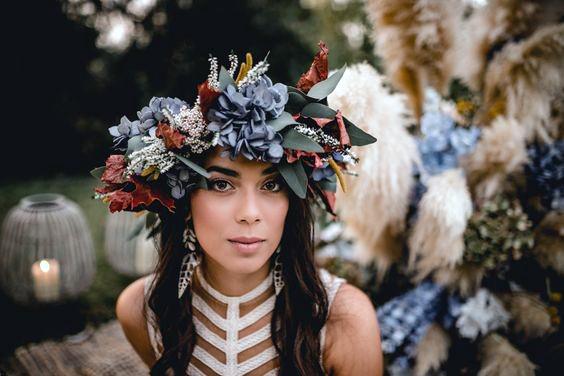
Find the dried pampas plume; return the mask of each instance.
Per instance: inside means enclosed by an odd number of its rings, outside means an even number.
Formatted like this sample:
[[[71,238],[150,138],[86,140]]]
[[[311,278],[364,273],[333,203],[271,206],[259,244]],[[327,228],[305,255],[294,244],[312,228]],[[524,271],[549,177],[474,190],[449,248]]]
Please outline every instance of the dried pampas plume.
[[[542,27],[524,41],[506,46],[494,59],[489,65],[486,72],[484,82],[484,104],[481,117],[484,123],[501,113],[518,121],[521,126],[525,127],[525,133],[527,141],[539,140],[547,143],[561,136],[557,124],[551,118],[553,105],[560,100],[564,94],[564,24]]]
[[[428,328],[424,336],[416,347],[414,376],[422,376],[426,375],[431,371],[438,371],[441,365],[447,358],[450,345],[450,338],[443,328],[436,323],[432,323]]]
[[[520,352],[510,344],[508,340],[497,334],[493,333],[485,337],[480,344],[481,366],[478,376],[534,376],[536,367],[528,358],[525,354]]]
[[[329,105],[340,109],[344,115],[364,130],[378,137],[378,142],[365,147],[353,149],[360,158],[360,162],[354,169],[360,176],[345,176],[348,189],[346,193],[337,191],[337,209],[340,218],[346,225],[346,232],[355,239],[359,261],[366,262],[376,258],[381,277],[389,265],[401,257],[401,242],[396,239],[405,230],[405,219],[408,208],[411,189],[414,183],[412,169],[414,164],[420,164],[418,151],[414,140],[407,131],[405,96],[398,94],[391,94],[380,75],[368,63],[360,63],[348,68],[336,89],[328,98]]]
[[[460,78],[474,90],[479,92],[482,88],[484,72],[488,61],[488,54],[495,45],[510,39],[515,36],[527,33],[532,29],[533,17],[538,8],[534,1],[514,0],[490,0],[485,6],[475,9],[469,18],[461,21],[454,39],[452,51],[454,61],[453,76]]]
[[[423,91],[426,86],[430,85],[443,93],[446,89],[452,65],[447,53],[452,43],[453,35],[456,31],[455,23],[460,17],[462,8],[458,1],[424,0],[368,0],[366,4],[366,12],[373,25],[373,38],[376,48],[376,53],[383,58],[388,75],[392,80],[394,85],[408,95],[411,107],[417,119],[421,116],[423,99]]]
[[[535,245],[533,251],[542,267],[551,268],[561,275],[564,275],[564,212],[552,211],[547,214],[535,230]]]
[[[433,176],[428,179],[427,190],[422,197],[418,207],[418,215],[408,240],[410,252],[408,266],[412,271],[416,271],[415,280],[421,280],[436,269],[443,267],[454,267],[462,260],[464,249],[464,242],[463,235],[472,212],[472,201],[466,185],[466,180],[461,169],[450,169],[438,175]]]
[[[453,268],[447,267],[443,267],[439,269],[434,273],[433,278],[435,282],[447,287],[450,291],[457,292],[463,297],[469,297],[475,295],[480,286],[485,273],[485,269],[479,266],[468,264],[463,264]]]
[[[513,119],[498,116],[490,126],[484,128],[481,137],[472,153],[461,159],[461,164],[465,170],[468,177],[468,184],[477,202],[481,203],[492,198],[495,194],[499,192],[508,174],[519,171],[527,160],[527,154],[525,140],[525,129]]]
[[[528,340],[541,337],[548,333],[552,330],[551,323],[551,317],[547,306],[539,299],[533,295],[523,292],[502,295],[502,299],[512,318],[512,331],[523,336],[525,340]]]

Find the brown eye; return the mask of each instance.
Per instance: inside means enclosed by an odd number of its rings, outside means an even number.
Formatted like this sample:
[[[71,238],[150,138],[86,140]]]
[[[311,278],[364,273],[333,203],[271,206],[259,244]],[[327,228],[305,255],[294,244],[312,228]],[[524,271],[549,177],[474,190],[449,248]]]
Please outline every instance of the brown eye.
[[[264,184],[265,189],[272,192],[277,192],[281,190],[281,186],[280,183],[274,180],[270,180]]]
[[[211,183],[212,188],[217,191],[224,192],[228,190],[228,189],[231,185],[230,183],[224,180],[216,179],[218,180],[213,180]]]

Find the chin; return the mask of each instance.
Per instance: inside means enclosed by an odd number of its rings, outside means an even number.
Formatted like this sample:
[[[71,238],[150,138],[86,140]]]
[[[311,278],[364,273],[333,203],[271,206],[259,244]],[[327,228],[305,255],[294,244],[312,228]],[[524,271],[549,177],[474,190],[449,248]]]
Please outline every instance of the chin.
[[[236,257],[230,265],[224,265],[224,268],[234,273],[241,274],[251,274],[256,272],[262,268],[269,260],[261,257],[249,257],[251,258]]]

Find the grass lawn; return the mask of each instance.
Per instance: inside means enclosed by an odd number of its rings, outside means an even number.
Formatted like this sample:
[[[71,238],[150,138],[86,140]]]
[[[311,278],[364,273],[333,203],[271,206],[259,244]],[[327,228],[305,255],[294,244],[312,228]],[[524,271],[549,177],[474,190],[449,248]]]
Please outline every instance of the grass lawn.
[[[17,346],[50,338],[56,338],[79,332],[88,325],[96,326],[115,317],[114,307],[117,296],[134,279],[117,274],[107,263],[104,256],[104,225],[107,212],[107,205],[90,197],[97,182],[93,177],[61,177],[52,179],[10,183],[0,186],[0,217],[2,221],[9,210],[25,196],[38,193],[60,193],[77,203],[82,209],[91,230],[95,248],[97,263],[96,275],[92,286],[76,300],[56,306],[37,308],[29,308],[17,306],[0,290],[0,309],[2,316],[0,327],[0,356],[11,353]]]

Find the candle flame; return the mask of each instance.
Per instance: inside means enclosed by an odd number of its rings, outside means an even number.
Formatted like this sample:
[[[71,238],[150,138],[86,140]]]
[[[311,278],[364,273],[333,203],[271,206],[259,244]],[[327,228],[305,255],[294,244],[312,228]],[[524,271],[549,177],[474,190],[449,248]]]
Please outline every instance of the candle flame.
[[[49,262],[46,260],[41,260],[39,266],[42,272],[48,272],[50,268]]]

